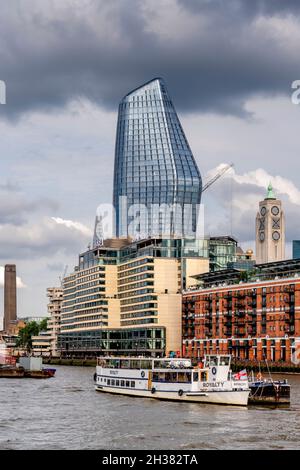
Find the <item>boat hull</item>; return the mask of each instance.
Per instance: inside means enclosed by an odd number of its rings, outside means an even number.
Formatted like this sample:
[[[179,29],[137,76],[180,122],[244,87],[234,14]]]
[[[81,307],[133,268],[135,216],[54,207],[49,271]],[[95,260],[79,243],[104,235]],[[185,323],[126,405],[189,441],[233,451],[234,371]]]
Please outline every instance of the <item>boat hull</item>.
[[[21,369],[15,368],[0,368],[0,378],[23,378],[25,375],[25,371]]]
[[[248,402],[249,390],[229,391],[223,391],[189,392],[183,392],[181,396],[177,392],[157,391],[153,393],[149,390],[129,390],[113,387],[96,385],[95,390],[99,392],[109,393],[128,396],[150,398],[154,399],[175,401],[213,404],[237,406],[247,406]]]
[[[261,382],[251,383],[250,386],[249,404],[274,405],[286,405],[290,404],[290,385],[284,383],[280,383],[275,381],[276,382]]]
[[[35,370],[26,370],[21,367],[17,368],[17,367],[8,367],[6,368],[0,368],[0,378],[31,378],[44,379],[52,377],[55,375],[55,369],[46,369],[34,371]]]

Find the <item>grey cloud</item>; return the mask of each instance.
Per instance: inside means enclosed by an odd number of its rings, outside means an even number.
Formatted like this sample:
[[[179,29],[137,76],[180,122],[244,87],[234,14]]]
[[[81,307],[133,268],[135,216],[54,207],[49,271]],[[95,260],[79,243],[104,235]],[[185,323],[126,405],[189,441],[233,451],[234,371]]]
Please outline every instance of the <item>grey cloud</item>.
[[[47,267],[50,271],[54,271],[57,272],[55,271],[63,272],[64,268],[64,264],[59,262],[55,262],[57,263],[49,263],[48,262]]]
[[[251,240],[255,240],[255,222],[260,200],[261,202],[267,193],[257,186],[250,184],[239,184],[234,181],[230,182],[225,178],[214,185],[212,197],[215,204],[219,205],[218,210],[212,211],[206,214],[206,221],[208,228],[213,227],[213,232],[209,235],[231,234],[237,238],[241,243]],[[295,239],[299,239],[300,229],[299,210],[299,206],[290,202],[287,198],[278,194],[277,197],[282,200],[285,214],[286,224],[286,241],[290,242]],[[239,207],[238,201],[244,201],[243,208]],[[205,204],[205,197],[203,201]]]
[[[253,22],[259,15],[288,14],[298,17],[300,11],[299,2],[229,0],[224,2],[177,0],[182,9],[205,19],[205,26],[199,21],[199,27],[189,34],[169,38],[150,29],[147,22],[150,17],[154,24],[159,18],[163,23],[161,29],[170,30],[169,17],[161,18],[159,9],[149,0],[143,4],[137,0],[103,1],[86,2],[85,10],[62,8],[54,10],[52,0],[43,0],[43,8],[38,8],[36,0],[20,0],[16,9],[13,3],[6,4],[2,9],[0,36],[1,43],[0,52],[1,74],[7,85],[7,105],[0,107],[0,117],[17,117],[22,113],[36,109],[54,109],[77,97],[86,97],[109,109],[116,109],[119,101],[126,92],[153,77],[159,75],[165,78],[177,108],[182,111],[196,111],[243,115],[247,114],[244,108],[245,100],[256,94],[290,93],[290,83],[299,77],[299,66],[292,49],[283,49],[280,39],[256,31]]]
[[[223,14],[249,18],[259,15],[290,14],[297,12],[300,12],[300,5],[298,0],[250,0],[192,0],[178,0],[178,2],[183,7],[195,13],[212,13],[217,12],[218,15]]]
[[[10,183],[5,183],[0,186],[0,227],[2,225],[9,224],[17,226],[24,224],[28,220],[28,216],[34,212],[50,210],[55,211],[58,209],[59,205],[57,202],[49,198],[44,197],[37,200],[31,200],[21,192],[20,192],[18,187]]]
[[[56,223],[50,218],[46,217],[36,222],[32,222],[22,226],[17,227],[8,224],[2,227],[0,234],[0,259],[4,260],[25,260],[46,258],[53,257],[60,253],[62,257],[83,251],[86,247],[88,242],[90,242],[90,237],[77,230]]]

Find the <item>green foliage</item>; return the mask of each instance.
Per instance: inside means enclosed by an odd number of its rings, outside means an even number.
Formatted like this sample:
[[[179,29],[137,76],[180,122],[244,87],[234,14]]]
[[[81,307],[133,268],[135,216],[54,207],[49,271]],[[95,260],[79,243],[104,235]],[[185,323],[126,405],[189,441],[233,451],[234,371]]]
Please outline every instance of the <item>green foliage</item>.
[[[45,331],[47,330],[47,326],[48,318],[44,318],[39,324],[39,330],[41,331]]]
[[[16,342],[16,346],[26,348],[29,352],[32,348],[32,336],[36,336],[39,335],[40,331],[45,331],[47,328],[47,318],[44,318],[39,324],[35,321],[28,322],[25,326],[25,327],[20,329],[18,337]]]
[[[244,271],[240,271],[239,276],[239,280],[245,282],[247,282],[251,280],[252,278],[256,273],[256,271],[254,270],[246,270]]]

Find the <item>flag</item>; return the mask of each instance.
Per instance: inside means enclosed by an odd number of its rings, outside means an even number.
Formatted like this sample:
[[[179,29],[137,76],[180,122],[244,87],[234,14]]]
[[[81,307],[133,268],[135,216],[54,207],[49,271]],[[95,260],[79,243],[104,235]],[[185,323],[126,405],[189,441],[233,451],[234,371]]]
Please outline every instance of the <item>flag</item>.
[[[233,375],[233,379],[236,380],[247,380],[248,378],[246,369],[244,369],[239,372]]]
[[[291,356],[291,362],[296,365],[298,365],[300,362],[300,345],[299,343],[295,345],[295,349]]]

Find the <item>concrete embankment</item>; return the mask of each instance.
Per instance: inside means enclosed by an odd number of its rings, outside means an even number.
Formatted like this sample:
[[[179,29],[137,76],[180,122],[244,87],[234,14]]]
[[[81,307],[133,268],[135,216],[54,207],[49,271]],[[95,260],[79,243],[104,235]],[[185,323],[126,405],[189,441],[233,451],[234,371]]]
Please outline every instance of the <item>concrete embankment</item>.
[[[244,362],[237,362],[232,364],[232,371],[237,372],[245,368],[249,371],[253,370],[254,372],[275,373],[285,373],[300,374],[300,365],[282,364],[284,365],[268,363],[270,364],[263,363],[257,364],[249,363],[242,361]]]
[[[96,360],[94,359],[73,359],[69,358],[67,359],[53,358],[49,359],[45,358],[43,360],[43,364],[58,365],[76,366],[95,367],[96,365]]]

